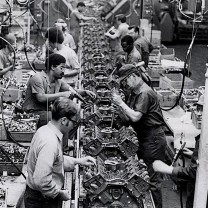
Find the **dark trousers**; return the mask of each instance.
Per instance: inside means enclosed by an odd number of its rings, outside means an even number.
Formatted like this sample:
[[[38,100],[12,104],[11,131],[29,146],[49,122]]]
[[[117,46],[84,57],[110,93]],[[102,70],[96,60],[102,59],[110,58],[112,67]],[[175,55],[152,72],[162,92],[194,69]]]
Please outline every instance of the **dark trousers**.
[[[154,172],[153,168],[152,167],[152,163],[156,160],[160,160],[164,161],[167,144],[165,134],[162,127],[157,127],[159,128],[150,128],[146,130],[143,130],[138,136],[138,140],[139,138],[140,145],[138,153],[138,157],[143,159],[146,164],[148,168],[148,172],[150,177],[150,182],[153,186],[150,187],[155,204],[155,208],[162,208],[162,194],[161,190],[162,180],[162,174]]]
[[[25,208],[61,208],[61,203],[57,198],[53,199],[52,198],[44,197],[41,193],[41,192],[31,189],[29,186],[26,186],[26,188],[24,196]]]

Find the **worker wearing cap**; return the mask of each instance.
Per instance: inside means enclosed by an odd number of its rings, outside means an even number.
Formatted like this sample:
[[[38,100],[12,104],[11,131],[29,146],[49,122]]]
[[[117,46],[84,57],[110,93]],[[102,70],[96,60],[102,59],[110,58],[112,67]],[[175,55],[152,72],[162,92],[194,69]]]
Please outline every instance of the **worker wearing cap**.
[[[155,173],[152,167],[152,163],[156,160],[160,160],[164,161],[165,156],[166,144],[167,146],[165,134],[163,129],[164,121],[162,113],[156,93],[143,81],[138,70],[135,66],[131,64],[127,64],[120,68],[118,73],[119,75],[120,85],[124,92],[125,96],[125,101],[122,100],[121,96],[115,93],[112,96],[113,103],[116,105],[122,120],[127,124],[132,126],[136,133],[139,141],[139,146],[138,157],[143,158],[148,168],[148,172],[150,176],[150,182],[156,186],[151,186],[151,189],[156,208],[162,208],[162,200],[161,185],[162,179],[161,174]]]
[[[0,39],[0,48],[1,46],[0,55],[0,77],[2,77],[8,72],[13,70],[13,64],[14,60],[12,56],[12,53],[13,51],[11,47],[12,46],[13,47],[17,46],[16,45],[16,40],[15,36],[11,33],[9,33],[2,37],[6,40],[5,42],[3,39]],[[6,41],[8,41],[11,45],[11,46],[9,45]]]

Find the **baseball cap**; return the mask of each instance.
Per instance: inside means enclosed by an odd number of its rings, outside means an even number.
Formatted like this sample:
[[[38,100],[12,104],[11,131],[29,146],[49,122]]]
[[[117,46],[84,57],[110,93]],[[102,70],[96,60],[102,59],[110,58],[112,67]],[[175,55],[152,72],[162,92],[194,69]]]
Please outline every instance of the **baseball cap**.
[[[118,73],[119,79],[120,82],[126,78],[133,73],[135,73],[139,75],[140,73],[134,65],[130,64],[127,64],[123,66],[119,69]]]

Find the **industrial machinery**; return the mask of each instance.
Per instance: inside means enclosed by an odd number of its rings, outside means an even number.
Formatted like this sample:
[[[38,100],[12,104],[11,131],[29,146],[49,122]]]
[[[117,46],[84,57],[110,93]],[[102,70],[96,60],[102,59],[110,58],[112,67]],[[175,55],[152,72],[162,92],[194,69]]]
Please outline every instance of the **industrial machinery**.
[[[108,207],[112,208],[119,207],[143,207],[143,203],[142,199],[145,198],[145,195],[149,195],[149,177],[145,165],[142,161],[138,161],[135,157],[131,157],[125,161],[116,158],[112,158],[104,161],[98,157],[96,167],[90,168],[86,167],[83,171],[84,175],[83,180],[83,186],[88,192],[85,202],[86,207]],[[152,207],[151,201],[148,201],[148,206]]]
[[[97,162],[95,166],[87,167],[80,167],[77,173],[77,184],[74,189],[80,191],[75,194],[75,201],[81,206],[87,208],[137,208],[155,208],[154,203],[150,191],[150,183],[147,168],[143,161],[138,159],[136,154],[139,148],[139,143],[134,130],[130,127],[124,126],[116,112],[111,101],[111,96],[113,92],[122,93],[119,89],[119,85],[115,73],[114,61],[111,55],[108,43],[104,36],[105,28],[101,20],[96,20],[98,21],[83,27],[83,44],[80,55],[81,56],[82,72],[81,87],[95,92],[97,96],[95,101],[86,100],[87,104],[81,104],[81,116],[83,121],[83,125],[80,129],[78,137],[79,141],[78,151],[80,156],[90,155],[96,158]]]

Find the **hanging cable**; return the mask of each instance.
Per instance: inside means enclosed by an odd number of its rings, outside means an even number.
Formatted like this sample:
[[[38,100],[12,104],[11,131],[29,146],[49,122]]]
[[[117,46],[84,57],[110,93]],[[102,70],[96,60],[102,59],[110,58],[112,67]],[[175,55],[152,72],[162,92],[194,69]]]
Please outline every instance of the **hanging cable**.
[[[3,96],[5,93],[9,85],[9,84],[14,72],[16,59],[16,53],[14,47],[5,39],[0,36],[0,40],[1,39],[7,43],[12,49],[14,53],[14,55],[13,60],[14,58],[13,65],[13,70],[10,75],[9,80],[5,85],[1,96],[0,95],[0,100],[1,104],[0,102],[2,117],[3,125],[6,132],[7,138],[11,140],[15,143],[22,147],[26,147],[20,144],[15,140],[13,138],[7,128],[5,124],[5,121],[3,111]]]
[[[167,109],[161,107],[161,109],[165,111],[169,111],[176,107],[178,104],[180,100],[183,93],[184,86],[185,82],[185,78],[187,74],[188,71],[188,75],[190,73],[187,69],[187,63],[189,60],[190,55],[193,44],[198,30],[198,26],[197,28],[191,42],[187,52],[186,57],[184,63],[183,72],[182,85],[180,91],[180,92],[177,99],[175,104],[171,107]]]
[[[5,21],[6,23],[9,18],[11,20],[12,13],[12,9],[10,4],[8,0],[6,0],[7,5],[8,3],[9,9],[9,14],[5,20],[0,24],[0,26],[4,25]]]
[[[31,19],[32,18],[38,29],[38,30],[43,38],[44,38],[44,35],[41,28],[40,27],[38,23],[32,14],[30,10],[30,8],[28,11],[30,15]]]
[[[2,118],[3,126],[5,130],[7,139],[11,141],[21,147],[28,147],[21,144],[14,139],[11,134],[8,130],[7,125],[6,126],[4,117],[3,108],[3,96],[1,96],[0,99],[1,110]]]
[[[42,7],[42,3],[43,5],[44,0],[40,0],[42,1],[38,4],[37,5],[42,12],[43,13],[47,16],[49,16],[49,15]]]
[[[31,69],[36,73],[36,71],[30,62],[28,56],[26,46],[26,37],[25,36],[23,27],[19,24],[19,22],[14,19],[14,20],[20,27],[22,31],[23,35],[23,38],[24,42],[23,40],[24,47],[24,51],[26,59]]]
[[[11,49],[12,49],[14,57],[13,55],[13,64],[12,65],[13,69],[9,78],[10,80],[12,76],[15,69],[16,57],[16,53],[14,47],[9,43],[11,42],[9,42],[4,38],[0,36],[0,40],[1,39],[8,44]]]
[[[22,176],[26,179],[26,176],[25,175],[13,161],[4,150],[0,145],[0,150],[12,164],[13,166],[14,164],[14,166]]]

